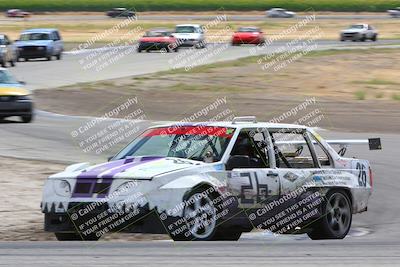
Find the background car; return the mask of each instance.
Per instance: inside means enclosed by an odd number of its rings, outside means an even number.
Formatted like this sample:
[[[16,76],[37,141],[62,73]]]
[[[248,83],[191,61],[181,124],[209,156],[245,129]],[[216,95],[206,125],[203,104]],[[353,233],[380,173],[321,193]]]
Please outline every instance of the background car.
[[[265,42],[265,40],[263,36],[263,33],[260,28],[256,27],[241,27],[233,34],[231,44],[235,46],[235,45],[246,44],[261,44]]]
[[[350,26],[346,29],[341,31],[340,36],[340,40],[343,41],[349,40],[356,41],[365,41],[369,39],[369,40],[376,41],[378,33],[371,25],[367,24],[355,24]]]
[[[15,79],[9,72],[8,69],[0,68],[0,120],[6,117],[15,116],[20,116],[24,123],[28,123],[32,121],[33,117],[33,105],[29,90],[25,89],[22,84]]]
[[[202,26],[197,24],[182,24],[176,26],[175,31],[173,35],[177,40],[179,46],[186,47],[204,48],[206,47],[205,36]]]
[[[177,40],[173,35],[172,37],[172,32],[171,30],[163,29],[152,29],[154,30],[147,31],[143,37],[139,40],[139,44],[138,49],[137,49],[139,53],[144,50],[148,52],[152,50],[164,50],[167,52],[172,52],[172,51],[176,52],[178,51],[178,47],[176,41]]]
[[[271,9],[266,11],[266,16],[272,18],[291,18],[296,16],[296,13],[282,8],[273,8]]]
[[[8,37],[7,35],[1,34],[0,35],[0,65],[5,68],[7,61],[11,66],[15,66],[15,62],[17,61],[17,57],[18,57],[16,48]]]
[[[136,17],[136,13],[133,11],[129,10],[125,8],[113,8],[113,9],[106,12],[106,15],[113,18],[118,17]]]
[[[399,17],[400,17],[400,7],[396,7],[398,8],[395,8],[391,10],[386,11],[388,12],[388,14],[392,17],[396,17],[394,18]]]
[[[22,32],[19,39],[15,43],[18,49],[18,60],[23,59],[25,60],[39,58],[45,58],[50,61],[54,55],[58,60],[60,60],[64,49],[64,45],[59,32],[57,29],[30,29]]]
[[[29,12],[27,12],[20,9],[10,9],[6,11],[6,16],[9,17],[16,17],[21,18],[28,17],[32,14]]]

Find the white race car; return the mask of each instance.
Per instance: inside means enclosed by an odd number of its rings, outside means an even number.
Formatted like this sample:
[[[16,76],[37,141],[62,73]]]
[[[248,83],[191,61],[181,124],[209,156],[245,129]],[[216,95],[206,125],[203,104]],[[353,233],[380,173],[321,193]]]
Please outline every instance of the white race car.
[[[342,157],[348,144],[367,144],[369,140],[346,140],[326,141],[312,129],[298,125],[263,123],[257,122],[254,117],[239,117],[230,122],[219,122],[184,124],[180,123],[149,128],[106,163],[95,165],[84,163],[69,166],[64,171],[49,177],[44,186],[41,208],[45,216],[45,230],[55,233],[58,240],[96,240],[106,233],[119,231],[149,233],[168,233],[173,240],[237,240],[242,233],[257,228],[280,234],[306,233],[313,239],[343,239],[350,229],[353,214],[366,211],[372,188],[372,177],[369,161]],[[369,139],[370,149],[380,149],[380,139]],[[342,149],[337,153],[330,144],[341,145]]]
[[[296,16],[296,13],[282,8],[273,8],[271,9],[266,11],[266,16],[272,18],[291,18]]]

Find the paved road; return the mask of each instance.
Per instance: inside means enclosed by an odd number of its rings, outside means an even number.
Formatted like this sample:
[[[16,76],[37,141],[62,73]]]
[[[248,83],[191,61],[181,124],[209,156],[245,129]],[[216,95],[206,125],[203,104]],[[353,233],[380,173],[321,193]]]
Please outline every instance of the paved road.
[[[107,56],[98,49],[90,50],[82,50],[75,54],[71,52],[67,52],[61,61],[50,61],[36,60],[25,62],[19,62],[15,68],[9,68],[18,79],[26,82],[28,88],[33,89],[53,88],[60,86],[70,85],[82,82],[89,82],[152,73],[160,71],[168,70],[175,67],[184,67],[194,65],[203,64],[236,59],[253,55],[261,55],[275,52],[282,48],[289,49],[286,47],[287,42],[277,41],[265,49],[255,50],[255,46],[250,46],[232,47],[227,44],[210,44],[207,51],[199,49],[182,49],[177,53],[161,53],[157,52],[149,53],[137,53],[134,47],[122,47],[116,52]],[[317,50],[323,50],[335,48],[344,48],[367,47],[379,45],[384,46],[395,47],[392,45],[400,45],[400,40],[381,40],[377,42],[371,42],[359,43],[321,40],[315,42]],[[105,50],[112,53],[110,49]]]
[[[189,242],[177,243],[156,241],[152,242],[124,242],[120,243],[102,242],[95,243],[51,242],[28,242],[0,243],[0,266],[84,266],[230,266],[355,266],[397,266],[400,262],[400,246],[398,242],[385,242],[358,241],[350,240],[322,242],[302,241],[294,242],[290,241],[276,242],[250,241],[228,242]]]

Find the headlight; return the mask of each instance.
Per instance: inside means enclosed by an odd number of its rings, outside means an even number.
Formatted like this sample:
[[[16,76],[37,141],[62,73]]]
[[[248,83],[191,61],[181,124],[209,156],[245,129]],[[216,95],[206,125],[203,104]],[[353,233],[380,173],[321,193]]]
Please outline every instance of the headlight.
[[[130,182],[126,182],[121,185],[115,190],[113,191],[112,195],[115,197],[122,196],[126,196],[132,193],[133,193],[134,190],[138,183],[137,181],[128,181]]]
[[[70,183],[66,180],[54,180],[53,185],[54,191],[55,191],[57,195],[65,197],[70,197],[71,195],[71,187]]]

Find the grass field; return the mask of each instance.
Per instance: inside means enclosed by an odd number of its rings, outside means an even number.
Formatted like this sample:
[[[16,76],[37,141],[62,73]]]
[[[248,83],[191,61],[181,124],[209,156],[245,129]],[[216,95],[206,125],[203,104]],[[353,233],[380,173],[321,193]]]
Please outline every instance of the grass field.
[[[62,0],[16,0],[10,1],[4,0],[0,0],[0,10],[5,10],[11,8],[20,8],[34,11],[103,11],[113,7],[123,6],[138,11],[149,11],[184,10],[193,11],[216,10],[264,10],[273,7],[281,7],[297,11],[313,10],[318,11],[383,11],[400,5],[400,0],[293,0],[289,1],[285,0],[189,0],[170,0],[166,1],[154,0],[70,0],[66,1]]]

